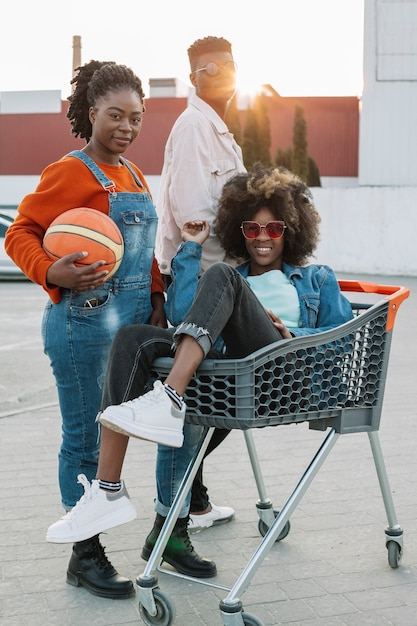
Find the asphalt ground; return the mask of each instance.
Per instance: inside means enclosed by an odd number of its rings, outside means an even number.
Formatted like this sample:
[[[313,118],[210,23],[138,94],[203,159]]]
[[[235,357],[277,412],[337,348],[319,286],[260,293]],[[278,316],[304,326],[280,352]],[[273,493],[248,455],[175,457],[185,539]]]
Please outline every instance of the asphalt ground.
[[[343,275],[339,278],[361,278],[383,284],[407,285],[411,290],[410,298],[402,304],[395,323],[381,424],[379,434],[398,521],[404,531],[404,549],[399,568],[389,567],[385,542],[386,514],[366,433],[342,435],[291,517],[291,530],[286,539],[274,545],[241,598],[245,610],[258,618],[266,626],[284,624],[311,626],[417,626],[417,426],[415,400],[417,361],[417,278]],[[52,374],[41,344],[40,327],[46,296],[39,287],[28,282],[0,282],[0,464],[2,483],[0,506],[0,624],[7,626],[65,626],[142,624],[137,598],[114,601],[95,597],[84,589],[67,585],[65,577],[71,546],[48,544],[45,539],[46,528],[62,515],[57,480],[57,453],[60,440],[60,417]],[[234,506],[237,515],[232,522],[192,536],[196,551],[215,560],[219,574],[213,581],[225,587],[232,587],[261,541],[255,504],[258,496],[242,433],[236,429],[205,462],[205,479],[214,503]],[[138,440],[131,440],[123,474],[139,518],[101,537],[111,560],[120,572],[134,580],[145,569],[139,553],[153,522],[155,445]],[[277,509],[287,500],[324,437],[323,433],[309,430],[306,424],[253,430],[267,492]],[[175,607],[177,626],[221,626],[219,603],[228,591],[160,573],[159,585]]]

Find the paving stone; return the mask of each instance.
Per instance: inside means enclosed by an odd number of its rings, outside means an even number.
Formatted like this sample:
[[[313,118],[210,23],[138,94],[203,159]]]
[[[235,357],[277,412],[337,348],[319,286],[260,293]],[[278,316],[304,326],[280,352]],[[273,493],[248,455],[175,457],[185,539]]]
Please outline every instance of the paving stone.
[[[291,518],[291,531],[284,541],[274,544],[241,597],[245,609],[268,626],[287,624],[294,626],[417,626],[417,481],[415,376],[417,369],[417,278],[369,276],[364,279],[383,284],[403,284],[412,288],[411,298],[403,303],[395,324],[379,434],[399,524],[404,528],[404,553],[398,569],[389,568],[385,543],[386,514],[366,433],[342,436]],[[57,454],[60,436],[60,419],[51,372],[40,343],[40,323],[46,298],[40,288],[29,283],[2,283],[0,303],[0,470],[2,477],[2,497],[0,501],[0,623],[9,626],[118,626],[143,623],[138,613],[138,597],[116,601],[103,599],[67,584],[64,577],[72,546],[45,543],[46,528],[62,514],[57,481]],[[214,502],[235,507],[237,517],[230,524],[210,529],[192,537],[197,551],[216,560],[219,573],[216,582],[231,589],[261,542],[255,505],[258,496],[241,431],[234,431],[205,463],[205,479]],[[156,446],[136,439],[129,447],[123,474],[139,518],[102,536],[108,556],[121,573],[135,580],[146,568],[139,552],[153,521],[154,473]],[[302,424],[283,428],[258,429],[253,433],[267,491],[277,509],[284,504],[324,436]],[[159,586],[176,608],[177,626],[221,626],[219,602],[228,595],[228,589],[220,589],[158,572]]]

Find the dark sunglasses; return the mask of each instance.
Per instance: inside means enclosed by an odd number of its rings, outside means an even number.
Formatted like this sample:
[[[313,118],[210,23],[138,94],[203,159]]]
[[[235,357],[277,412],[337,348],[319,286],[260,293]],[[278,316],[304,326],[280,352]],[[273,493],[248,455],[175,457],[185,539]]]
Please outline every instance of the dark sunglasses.
[[[269,237],[273,239],[277,239],[281,238],[283,234],[286,227],[285,223],[282,221],[273,221],[269,222],[265,225],[261,225],[254,221],[245,221],[241,223],[241,227],[243,234],[246,239],[254,239],[259,237],[263,228]]]

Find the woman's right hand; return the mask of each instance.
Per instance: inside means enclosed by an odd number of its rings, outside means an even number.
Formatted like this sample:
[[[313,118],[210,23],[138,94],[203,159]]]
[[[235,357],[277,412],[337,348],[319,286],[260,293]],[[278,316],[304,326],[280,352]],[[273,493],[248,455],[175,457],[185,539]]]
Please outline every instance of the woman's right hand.
[[[78,260],[84,259],[88,254],[84,252],[76,252],[67,255],[56,261],[50,266],[47,272],[47,282],[48,284],[78,291],[86,291],[98,287],[104,282],[109,272],[108,270],[97,271],[101,266],[105,265],[105,261],[101,260],[91,264],[80,267],[74,264]]]
[[[279,331],[281,335],[284,339],[288,338],[292,338],[292,336],[290,332],[279,317],[272,311],[268,309],[266,309],[266,311],[271,320],[273,324]]]
[[[184,224],[181,230],[181,236],[183,241],[193,241],[201,245],[205,242],[208,237],[210,233],[210,226],[208,222],[204,220],[195,220],[193,221],[189,221]]]

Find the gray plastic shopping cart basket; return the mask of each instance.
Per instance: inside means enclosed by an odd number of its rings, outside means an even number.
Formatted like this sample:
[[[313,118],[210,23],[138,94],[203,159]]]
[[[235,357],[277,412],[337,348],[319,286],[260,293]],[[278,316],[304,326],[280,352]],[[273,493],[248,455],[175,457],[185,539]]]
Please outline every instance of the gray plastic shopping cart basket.
[[[169,626],[174,623],[175,612],[173,602],[160,590],[157,574],[167,542],[208,445],[215,427],[243,430],[259,496],[256,506],[259,518],[258,525],[262,540],[225,599],[219,603],[223,626],[262,626],[261,620],[243,610],[241,597],[274,544],[286,537],[290,529],[290,517],[320,469],[340,435],[367,431],[388,521],[385,537],[389,566],[397,569],[402,555],[402,530],[397,521],[378,433],[395,316],[402,301],[409,296],[407,287],[380,285],[363,281],[338,281],[343,292],[370,294],[386,296],[376,302],[352,303],[354,319],[330,331],[281,341],[266,347],[242,359],[204,360],[186,391],[187,422],[205,426],[199,446],[189,466],[143,573],[137,577],[140,615],[147,626]],[[311,429],[326,431],[325,438],[286,503],[278,513],[266,495],[259,463],[250,429],[306,422]],[[154,374],[164,379],[172,367],[172,358],[162,358],[153,363]]]

